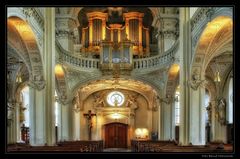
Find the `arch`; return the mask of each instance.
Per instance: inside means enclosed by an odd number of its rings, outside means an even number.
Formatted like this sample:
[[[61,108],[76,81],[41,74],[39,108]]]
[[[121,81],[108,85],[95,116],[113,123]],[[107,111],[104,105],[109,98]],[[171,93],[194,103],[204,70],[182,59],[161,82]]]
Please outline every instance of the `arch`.
[[[44,82],[43,68],[42,59],[37,43],[36,38],[30,26],[27,22],[22,19],[18,17],[8,17],[7,23],[8,25],[8,40],[7,42],[9,47],[17,53],[21,57],[28,68],[29,72],[29,83],[35,87],[39,90],[43,89],[45,85]]]
[[[191,70],[192,68],[191,73],[196,73],[200,75],[199,77],[204,78],[204,73],[209,63],[214,57],[219,55],[219,54],[223,52],[219,51],[227,47],[228,49],[232,49],[231,45],[232,39],[232,27],[233,23],[231,18],[224,16],[220,16],[218,17],[217,17],[207,24],[198,42],[195,52],[193,60]]]
[[[60,102],[64,103],[63,104],[67,103],[68,95],[68,89],[66,81],[66,71],[63,65],[58,63],[56,63],[55,68],[55,73],[56,87],[57,85],[56,90],[58,97],[59,95]]]
[[[144,97],[148,104],[148,109],[152,109],[153,107],[154,98],[155,98],[157,94],[155,89],[151,86],[144,83],[140,81],[127,79],[120,79],[116,85],[115,85],[114,80],[108,79],[97,80],[91,81],[88,83],[79,87],[73,91],[73,96],[76,97],[74,96],[80,95],[80,98],[79,96],[80,101],[84,101],[86,99],[92,94],[99,91],[106,90],[114,89],[115,86],[119,89],[128,90],[139,93],[140,94]]]
[[[202,12],[200,11],[198,17],[201,16],[206,16],[207,13],[207,16],[204,21],[200,24],[197,25],[200,26],[197,30],[193,32],[195,41],[198,42],[207,25],[207,22],[208,24],[209,20],[214,19],[219,16],[223,16],[231,18],[233,18],[233,11],[231,7],[215,7],[217,8],[212,8],[208,10],[206,14],[201,15],[202,13],[206,13],[204,11]],[[194,50],[196,49],[197,45],[193,43],[194,45]],[[200,9],[199,10],[203,10],[201,9]]]
[[[172,64],[168,71],[168,75],[167,73],[168,78],[167,79],[166,90],[165,94],[170,96],[174,96],[174,93],[178,85],[179,78],[180,68],[179,64],[173,63],[175,64]]]
[[[37,35],[36,41],[39,48],[42,48],[42,38],[41,34],[43,33],[43,25],[44,21],[42,13],[43,13],[40,8],[27,8],[23,7],[23,8],[12,7],[8,7],[7,14],[7,18],[16,17],[20,18],[21,19],[26,22],[28,22],[29,26],[34,33],[34,35]],[[33,12],[37,12],[39,13],[38,17],[34,17],[34,15],[33,14],[33,18],[30,18],[31,15],[32,17]]]

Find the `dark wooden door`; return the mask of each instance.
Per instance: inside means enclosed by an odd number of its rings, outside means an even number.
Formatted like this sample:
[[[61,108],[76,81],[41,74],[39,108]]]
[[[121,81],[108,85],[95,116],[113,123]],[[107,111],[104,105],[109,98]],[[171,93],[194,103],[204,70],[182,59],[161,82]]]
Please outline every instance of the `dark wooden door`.
[[[110,123],[105,125],[105,148],[127,148],[127,131],[128,125],[120,123]]]

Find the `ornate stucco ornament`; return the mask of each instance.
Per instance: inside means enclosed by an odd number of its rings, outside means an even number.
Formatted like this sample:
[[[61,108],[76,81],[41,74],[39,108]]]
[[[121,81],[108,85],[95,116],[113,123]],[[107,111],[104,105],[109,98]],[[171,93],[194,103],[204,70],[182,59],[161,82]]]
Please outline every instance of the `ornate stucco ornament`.
[[[194,90],[197,90],[199,86],[204,86],[205,82],[205,80],[201,80],[200,77],[200,75],[198,73],[194,72],[192,76],[192,79],[188,81],[188,85]]]
[[[34,80],[35,81],[31,80],[28,82],[28,86],[29,86],[36,89],[40,91],[41,90],[45,88],[46,84],[45,80],[38,80],[40,81]]]
[[[160,102],[162,102],[168,104],[169,104],[175,101],[175,98],[170,96],[165,97],[167,98],[160,98]]]

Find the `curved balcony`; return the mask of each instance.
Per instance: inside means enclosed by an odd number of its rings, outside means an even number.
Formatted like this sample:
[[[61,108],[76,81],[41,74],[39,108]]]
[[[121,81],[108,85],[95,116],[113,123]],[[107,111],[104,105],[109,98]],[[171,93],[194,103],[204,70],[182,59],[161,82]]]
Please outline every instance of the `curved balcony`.
[[[144,71],[151,71],[159,69],[166,66],[168,64],[174,60],[174,56],[177,51],[179,45],[179,41],[176,41],[176,42],[173,47],[164,53],[164,55],[158,55],[146,58],[137,59],[133,59],[133,72]],[[97,59],[82,57],[76,55],[70,54],[71,53],[63,49],[59,43],[57,41],[57,49],[58,47],[60,53],[60,57],[62,60],[62,62],[64,62],[78,69],[86,70],[87,69],[89,71],[99,70],[100,68],[100,59]]]
[[[99,68],[100,60],[98,59],[89,58],[77,56],[72,54],[64,49],[62,47],[58,42],[56,42],[57,46],[58,50],[59,49],[61,61],[73,66],[74,67],[80,69],[86,69],[90,70],[88,69],[98,70]]]
[[[152,71],[164,67],[168,64],[174,60],[175,52],[176,54],[179,45],[179,41],[176,41],[176,42],[173,47],[164,53],[164,55],[158,55],[146,58],[136,59],[133,60],[133,68],[134,72],[137,71],[142,71],[147,70]]]

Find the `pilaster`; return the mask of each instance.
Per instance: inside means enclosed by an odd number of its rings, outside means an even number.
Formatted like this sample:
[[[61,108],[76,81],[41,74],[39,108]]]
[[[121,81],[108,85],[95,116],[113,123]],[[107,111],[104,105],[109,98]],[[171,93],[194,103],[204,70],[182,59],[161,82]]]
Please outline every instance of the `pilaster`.
[[[7,140],[8,138],[7,143],[10,144],[15,144],[17,140],[16,139],[16,109],[15,102],[8,102],[8,108],[7,106],[8,111],[7,118]]]
[[[188,145],[190,142],[190,108],[190,99],[189,101],[190,95],[189,88],[187,84],[188,78],[189,80],[190,57],[189,57],[191,53],[191,42],[190,38],[191,34],[190,25],[190,21],[189,8],[182,8],[184,7],[180,8],[180,12],[179,19],[180,19],[179,30],[180,34],[179,39],[180,45],[179,43],[180,61],[180,90],[180,115],[179,136],[179,144],[182,145]]]
[[[55,96],[55,70],[54,72],[55,66],[55,16],[55,8],[46,8],[45,11],[45,23],[44,46],[44,59],[45,65],[44,70],[46,81],[45,94],[41,96],[45,96],[45,104],[44,102],[45,108],[45,118],[46,122],[45,126],[46,132],[46,144],[50,146],[55,145],[56,141],[55,140],[55,116],[54,112]]]
[[[58,129],[60,136],[59,134],[59,139],[57,140],[64,141],[69,141],[73,140],[73,113],[72,104],[59,104],[59,112],[60,116],[59,121],[59,129]]]
[[[80,119],[81,121],[80,112],[80,108],[76,109],[74,109],[73,112],[73,129],[72,127],[73,131],[73,140],[80,140],[80,132],[81,134],[80,127]]]
[[[30,113],[29,127],[30,139],[29,141],[31,146],[41,146],[45,145],[46,141],[45,124],[45,105],[44,100],[45,102],[45,95],[44,97],[45,91],[45,90],[38,91],[36,88],[30,87],[29,88],[29,115]]]
[[[56,36],[58,40],[64,49],[65,49],[70,52],[73,52],[74,48],[74,28],[78,27],[76,25],[75,18],[74,20],[71,16],[67,16],[65,17],[57,17],[56,20],[56,24],[57,28],[56,32]]]

